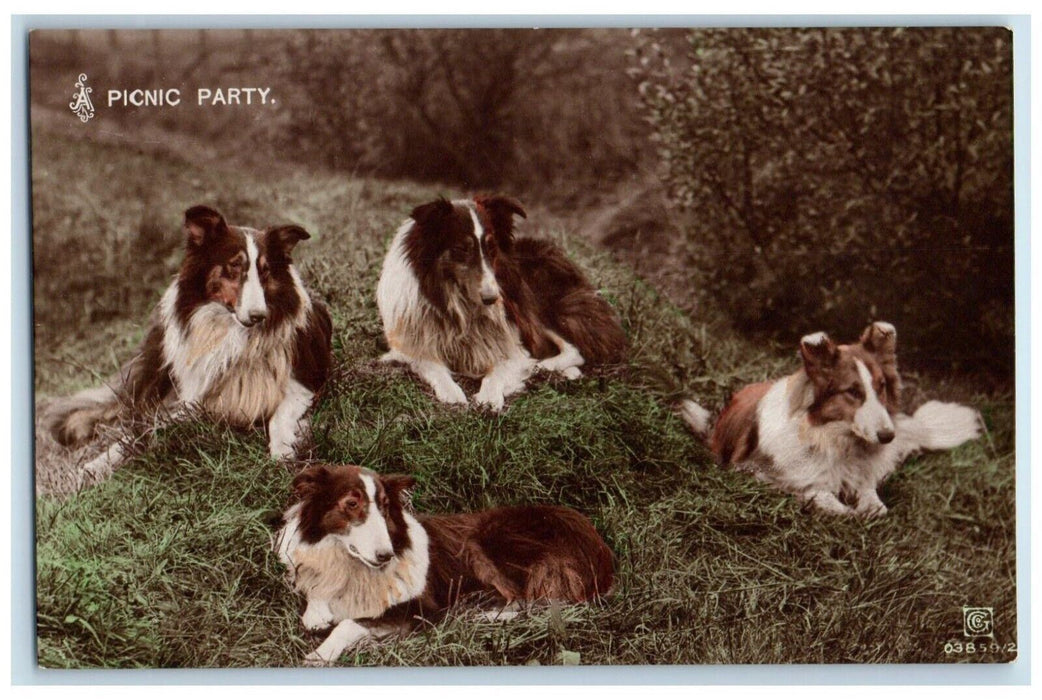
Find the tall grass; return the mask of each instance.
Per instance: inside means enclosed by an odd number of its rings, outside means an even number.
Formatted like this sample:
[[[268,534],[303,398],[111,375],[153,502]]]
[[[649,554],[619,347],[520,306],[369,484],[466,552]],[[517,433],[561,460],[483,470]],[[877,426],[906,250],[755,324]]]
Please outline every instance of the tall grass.
[[[539,609],[510,622],[488,622],[463,609],[411,636],[347,653],[341,663],[366,665],[791,663],[1008,661],[1016,653],[945,654],[945,642],[962,640],[962,605],[994,607],[996,643],[1015,643],[1013,400],[1009,395],[978,395],[966,387],[920,385],[916,393],[956,392],[984,411],[989,439],[908,462],[883,489],[890,515],[871,522],[823,517],[746,476],[718,468],[670,410],[672,398],[689,394],[716,408],[740,384],[790,371],[792,350],[748,345],[711,321],[686,317],[630,272],[535,213],[525,230],[560,240],[622,313],[634,354],[626,372],[589,375],[573,382],[540,376],[499,415],[442,406],[406,371],[375,364],[383,342],[373,296],[380,261],[391,233],[413,205],[442,193],[434,189],[303,171],[287,177],[192,163],[34,133],[37,391],[41,398],[85,385],[126,357],[162,287],[176,268],[180,213],[191,204],[208,201],[234,221],[255,226],[294,220],[315,236],[297,249],[302,276],[333,310],[338,368],[316,411],[304,458],[361,463],[378,471],[416,474],[415,507],[424,512],[447,512],[513,503],[563,503],[589,515],[617,556],[618,578],[613,596],[604,605]],[[68,497],[41,495],[37,500],[37,620],[40,664],[50,667],[292,666],[317,643],[299,627],[300,603],[284,585],[280,566],[269,550],[273,519],[287,503],[291,469],[268,459],[263,434],[194,422],[163,429],[143,453],[102,484]],[[155,221],[154,235],[170,252],[150,258],[118,257],[110,268],[90,258],[122,236],[141,237],[141,221]],[[83,318],[79,289],[96,287],[114,299],[111,316]],[[81,192],[66,185],[80,159],[109,164],[106,177],[89,175]]]

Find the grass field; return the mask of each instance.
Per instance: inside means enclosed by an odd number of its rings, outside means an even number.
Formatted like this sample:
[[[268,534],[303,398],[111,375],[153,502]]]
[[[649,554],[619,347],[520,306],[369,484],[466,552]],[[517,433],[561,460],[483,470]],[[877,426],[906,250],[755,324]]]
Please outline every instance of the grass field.
[[[873,522],[822,517],[743,475],[718,468],[669,408],[676,396],[692,395],[715,409],[741,384],[792,370],[796,338],[814,328],[793,329],[793,348],[755,347],[727,333],[708,310],[702,319],[683,315],[633,274],[535,211],[524,231],[557,239],[578,259],[622,314],[634,350],[628,371],[573,381],[540,377],[500,415],[442,407],[405,371],[374,365],[383,343],[373,292],[386,243],[412,206],[449,190],[297,170],[255,172],[114,145],[99,145],[37,130],[33,143],[37,401],[91,384],[117,367],[140,338],[150,308],[175,271],[180,257],[182,210],[195,203],[210,203],[235,223],[261,226],[293,220],[315,236],[296,250],[303,278],[332,307],[337,374],[314,414],[310,457],[417,475],[414,505],[423,512],[443,512],[519,503],[562,503],[588,514],[618,557],[615,595],[602,606],[541,609],[504,624],[481,620],[464,609],[410,637],[346,654],[342,665],[625,664],[1008,661],[1016,657],[1013,396],[909,375],[913,402],[929,396],[969,401],[983,412],[990,433],[977,443],[909,461],[882,489],[890,514]],[[109,481],[73,495],[44,493],[59,478],[38,474],[36,557],[39,663],[48,668],[294,666],[317,644],[299,625],[300,602],[283,584],[281,567],[270,550],[272,516],[287,505],[291,469],[268,459],[264,434],[189,422],[166,429]],[[998,652],[945,653],[946,642],[962,642],[962,606],[992,606]]]

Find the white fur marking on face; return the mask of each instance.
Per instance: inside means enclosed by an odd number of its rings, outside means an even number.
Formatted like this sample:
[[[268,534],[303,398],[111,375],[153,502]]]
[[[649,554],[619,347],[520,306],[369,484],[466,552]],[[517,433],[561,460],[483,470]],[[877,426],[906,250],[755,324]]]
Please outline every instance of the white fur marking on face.
[[[259,254],[259,250],[253,234],[248,232],[245,236],[247,245],[248,263],[247,274],[235,313],[238,320],[245,325],[250,323],[250,315],[256,313],[267,314],[267,309],[264,294],[257,265]]]
[[[365,489],[369,502],[365,520],[360,524],[352,526],[346,535],[339,536],[344,545],[353,556],[372,568],[380,568],[379,555],[393,554],[393,548],[385,520],[376,503],[376,486],[374,476],[363,473],[359,475]]]
[[[883,431],[894,432],[894,425],[887,410],[880,401],[874,389],[870,373],[862,360],[855,360],[858,373],[864,389],[866,398],[863,404],[857,411],[854,418],[854,432],[863,439],[871,443],[879,443],[878,432]]]
[[[474,234],[477,240],[480,256],[482,271],[482,278],[480,292],[483,298],[499,297],[500,289],[493,272],[487,261],[484,251],[481,246],[484,234],[484,230],[479,220],[477,213],[473,207],[468,207],[474,226]]]

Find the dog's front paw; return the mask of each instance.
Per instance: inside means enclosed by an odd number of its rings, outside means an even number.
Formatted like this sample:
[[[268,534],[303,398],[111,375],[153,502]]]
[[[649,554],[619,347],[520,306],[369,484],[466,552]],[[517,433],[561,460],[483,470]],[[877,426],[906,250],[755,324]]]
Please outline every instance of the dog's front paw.
[[[114,443],[103,452],[82,466],[78,478],[80,487],[101,482],[111,476],[124,456],[124,451],[120,443]]]
[[[277,440],[273,439],[269,445],[270,456],[274,459],[280,461],[293,459],[295,455],[295,451],[294,447],[295,441],[285,440]]]
[[[502,390],[498,387],[484,385],[481,389],[474,397],[475,403],[480,406],[496,412],[501,411],[505,403],[505,399]]]
[[[451,381],[443,383],[438,383],[433,385],[434,392],[437,399],[443,403],[454,404],[466,404],[467,400],[466,396],[462,388],[457,384]]]
[[[337,657],[327,658],[321,654],[323,648],[319,647],[319,648],[305,656],[304,661],[304,665],[311,667],[322,667],[330,665],[335,661]]]
[[[886,505],[882,502],[874,491],[860,494],[855,514],[860,517],[867,518],[872,518],[885,516],[888,512]]]
[[[302,624],[308,631],[318,631],[323,630],[332,626],[334,622],[333,614],[327,605],[318,605],[311,602],[301,617]]]
[[[382,355],[377,361],[381,363],[391,363],[398,362],[407,363],[407,358],[398,351],[396,350],[390,350]]]
[[[564,368],[561,373],[566,378],[570,380],[578,379],[583,375],[579,367],[573,367]]]
[[[928,450],[942,450],[954,448],[963,443],[977,438],[981,435],[983,422],[978,412],[972,408],[958,404],[935,401],[928,401],[915,412],[913,417],[923,429],[922,442],[921,447]]]
[[[832,515],[840,515],[847,516],[853,514],[853,509],[841,502],[835,494],[827,491],[817,491],[805,495],[804,497],[807,502],[820,512]]]

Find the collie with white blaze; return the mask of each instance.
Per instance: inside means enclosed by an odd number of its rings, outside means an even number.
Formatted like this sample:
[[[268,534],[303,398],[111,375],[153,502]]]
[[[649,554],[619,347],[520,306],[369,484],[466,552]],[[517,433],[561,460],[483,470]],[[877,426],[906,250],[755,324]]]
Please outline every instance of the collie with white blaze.
[[[627,341],[615,312],[564,253],[550,242],[514,235],[514,216],[527,217],[520,203],[503,195],[455,201],[439,200],[417,207],[391,240],[376,293],[389,351],[382,360],[404,362],[430,385],[439,401],[464,404],[468,399],[453,374],[482,380],[474,402],[497,411],[502,408],[506,397],[522,389],[531,372],[542,369],[577,378],[581,367],[624,362]]]
[[[888,511],[876,492],[882,482],[910,455],[919,451],[950,449],[979,436],[983,427],[978,413],[970,407],[929,400],[910,416],[899,412],[901,381],[897,368],[895,328],[890,323],[876,322],[865,328],[857,344],[837,345],[822,331],[803,337],[799,348],[804,367],[786,378],[750,385],[735,394],[712,429],[710,446],[720,463],[746,470],[826,512],[845,515],[878,516]],[[681,414],[696,434],[704,437],[710,433],[710,413],[690,399],[681,404]]]
[[[286,567],[289,583],[307,599],[301,623],[309,630],[332,629],[325,641],[305,659],[310,663],[331,663],[348,649],[364,641],[407,630],[421,621],[436,621],[464,596],[485,592],[501,606],[543,601],[578,603],[596,600],[609,594],[614,574],[613,555],[587,518],[572,509],[556,506],[513,506],[466,514],[415,516],[403,508],[403,492],[415,484],[410,476],[380,474],[352,465],[314,465],[299,473],[292,483],[297,502],[288,509],[273,547]]]
[[[244,428],[262,422],[267,425],[271,456],[278,458],[292,457],[311,400],[325,383],[331,366],[331,319],[324,305],[310,297],[293,265],[290,253],[298,242],[311,236],[300,226],[288,225],[261,230],[228,225],[221,214],[207,206],[194,206],[185,212],[186,253],[180,271],[155,308],[145,340],[129,361],[104,385],[55,402],[44,417],[53,436],[64,445],[79,445],[96,436],[99,427],[141,417],[156,417],[162,421],[181,415],[191,406],[220,421]],[[104,477],[124,459],[127,449],[118,441],[85,466],[83,476]]]

